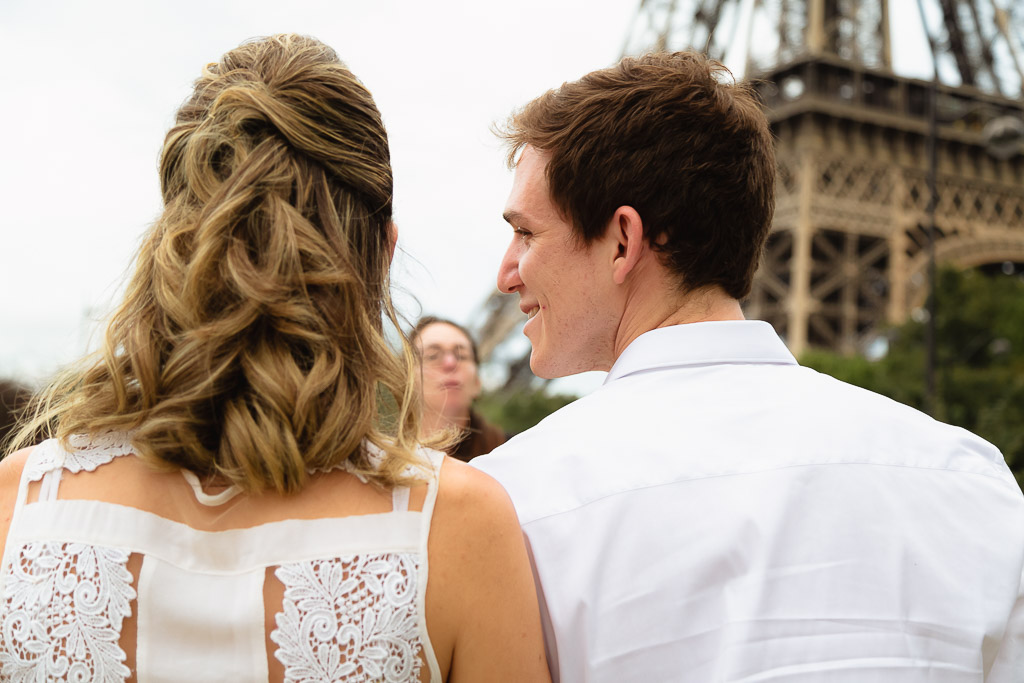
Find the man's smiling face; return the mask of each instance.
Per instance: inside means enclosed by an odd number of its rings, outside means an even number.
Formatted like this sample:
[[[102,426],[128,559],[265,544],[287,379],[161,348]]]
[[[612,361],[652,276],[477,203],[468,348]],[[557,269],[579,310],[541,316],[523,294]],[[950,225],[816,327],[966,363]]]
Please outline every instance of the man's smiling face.
[[[613,254],[601,238],[590,245],[583,246],[574,233],[573,226],[551,200],[545,173],[547,157],[528,145],[524,150],[517,165],[512,189],[503,214],[513,229],[513,238],[501,263],[497,280],[500,291],[520,294],[520,308],[530,317],[523,331],[532,343],[531,368],[538,377],[555,378],[592,370],[607,370],[619,317],[615,309],[611,269]]]

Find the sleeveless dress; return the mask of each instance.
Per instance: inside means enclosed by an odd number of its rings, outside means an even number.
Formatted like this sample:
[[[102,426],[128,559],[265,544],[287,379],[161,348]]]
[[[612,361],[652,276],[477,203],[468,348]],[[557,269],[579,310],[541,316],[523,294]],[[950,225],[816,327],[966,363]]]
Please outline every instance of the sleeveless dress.
[[[51,439],[34,448],[26,462],[0,570],[0,680],[5,681],[263,681],[268,680],[268,654],[281,663],[287,683],[442,681],[427,632],[424,607],[427,577],[427,542],[442,454],[422,449],[433,473],[421,512],[408,510],[409,488],[394,488],[391,512],[308,519],[282,519],[247,527],[208,532],[139,508],[102,500],[57,498],[62,479],[99,470],[122,457],[134,457],[129,434],[108,434],[97,437],[71,437],[69,450]],[[215,495],[205,493],[193,473],[182,471],[196,498],[187,502],[209,508],[223,505],[239,493],[232,488]],[[127,623],[134,629],[134,671],[127,667],[122,630]]]

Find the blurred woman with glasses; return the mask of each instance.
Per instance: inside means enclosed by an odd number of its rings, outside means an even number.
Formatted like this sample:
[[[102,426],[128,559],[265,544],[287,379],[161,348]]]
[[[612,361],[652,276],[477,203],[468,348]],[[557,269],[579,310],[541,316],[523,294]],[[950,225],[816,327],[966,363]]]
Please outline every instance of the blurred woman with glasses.
[[[426,315],[419,321],[412,332],[411,337],[420,356],[422,371],[423,418],[420,429],[423,438],[453,429],[461,438],[447,450],[449,455],[465,462],[489,452],[506,441],[507,436],[503,430],[487,421],[471,407],[481,391],[481,383],[478,373],[479,358],[476,343],[465,328],[449,320]]]

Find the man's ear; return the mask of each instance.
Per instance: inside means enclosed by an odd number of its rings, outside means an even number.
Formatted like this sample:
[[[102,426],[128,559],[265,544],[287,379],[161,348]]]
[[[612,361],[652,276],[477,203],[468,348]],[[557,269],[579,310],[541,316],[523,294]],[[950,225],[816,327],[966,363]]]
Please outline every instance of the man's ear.
[[[616,252],[613,263],[613,281],[617,284],[622,284],[640,260],[647,247],[644,237],[642,221],[636,210],[628,206],[621,206],[615,212],[608,226],[611,236],[616,242]]]

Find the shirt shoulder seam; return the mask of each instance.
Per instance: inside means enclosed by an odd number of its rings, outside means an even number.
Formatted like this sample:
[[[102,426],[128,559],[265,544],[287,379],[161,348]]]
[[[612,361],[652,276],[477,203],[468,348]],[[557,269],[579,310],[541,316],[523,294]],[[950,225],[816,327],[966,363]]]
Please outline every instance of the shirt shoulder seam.
[[[1006,479],[995,474],[945,467],[931,467],[916,465],[904,465],[892,463],[880,463],[860,461],[801,463],[768,468],[693,477],[683,477],[668,481],[625,489],[602,495],[591,499],[569,508],[541,515],[520,523],[523,527],[549,518],[571,513],[606,499],[642,490],[659,488],[689,481],[698,481],[763,473],[795,468],[852,465],[908,469],[954,473],[979,476],[1009,486]]]

